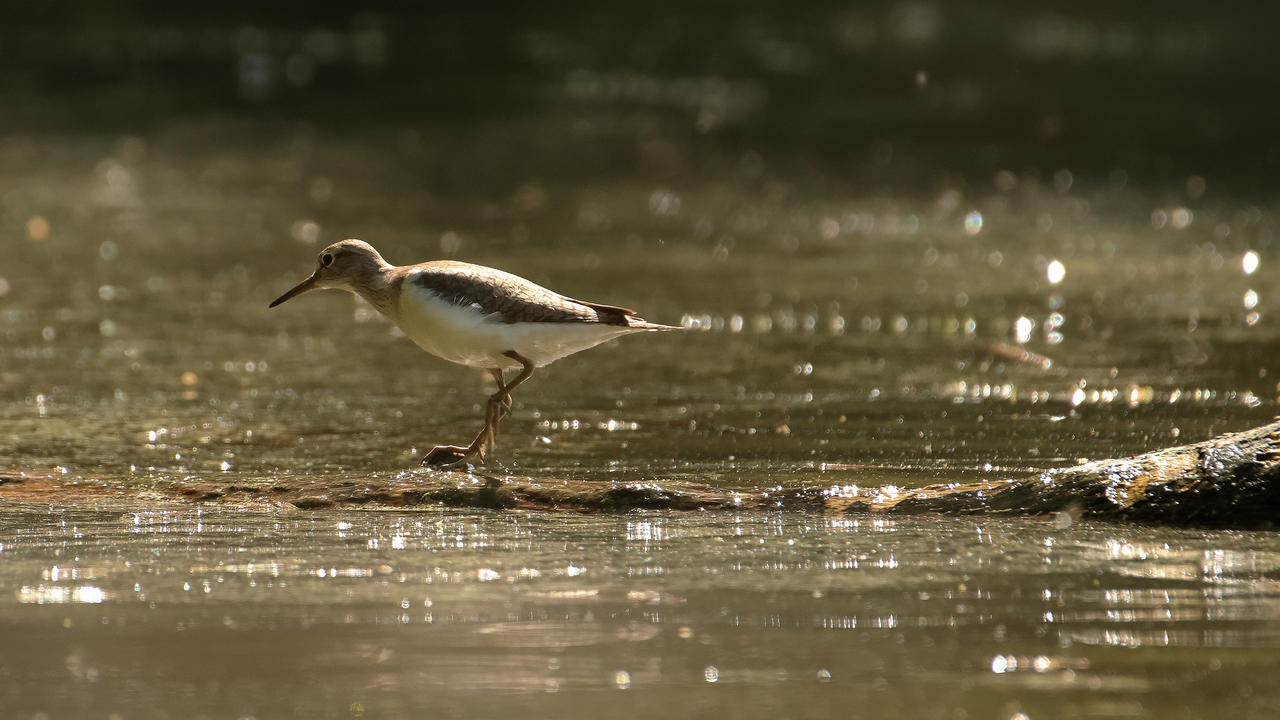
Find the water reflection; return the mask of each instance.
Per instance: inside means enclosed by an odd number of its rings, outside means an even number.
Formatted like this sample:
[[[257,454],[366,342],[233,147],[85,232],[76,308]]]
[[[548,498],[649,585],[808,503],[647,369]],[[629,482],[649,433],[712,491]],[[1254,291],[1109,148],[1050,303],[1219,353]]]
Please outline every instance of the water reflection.
[[[59,587],[53,587],[42,585],[35,586],[24,586],[19,589],[17,595],[18,602],[25,603],[47,604],[76,603],[88,603],[95,604],[104,602],[109,596],[100,588],[93,586]]]

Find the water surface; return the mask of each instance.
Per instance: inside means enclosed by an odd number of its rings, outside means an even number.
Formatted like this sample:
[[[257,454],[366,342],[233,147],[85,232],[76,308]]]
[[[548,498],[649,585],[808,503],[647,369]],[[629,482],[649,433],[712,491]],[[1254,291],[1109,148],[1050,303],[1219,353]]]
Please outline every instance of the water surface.
[[[498,266],[582,299],[627,306],[688,331],[626,338],[546,367],[520,388],[487,473],[603,483],[703,483],[741,489],[923,484],[1051,468],[1137,453],[1262,424],[1277,414],[1274,213],[1266,188],[1221,170],[1214,126],[1244,145],[1257,122],[1189,124],[1160,112],[1177,93],[1151,88],[1141,125],[1153,134],[1131,147],[1104,133],[1085,143],[1070,112],[1025,119],[1025,88],[948,76],[937,28],[955,28],[933,5],[909,4],[829,25],[810,17],[798,35],[753,15],[724,37],[761,64],[682,58],[668,45],[635,45],[622,72],[612,52],[563,44],[564,25],[494,38],[446,24],[432,33],[491,41],[533,61],[528,75],[466,65],[430,109],[400,47],[379,76],[378,45],[399,38],[393,24],[359,21],[336,40],[364,50],[332,65],[340,77],[381,78],[367,93],[258,85],[259,41],[277,49],[275,31],[230,33],[200,61],[236,68],[232,110],[214,103],[142,123],[128,101],[99,117],[97,95],[42,96],[0,125],[0,471],[45,473],[126,490],[127,499],[0,503],[0,700],[14,718],[593,716],[643,712],[716,717],[1268,717],[1276,715],[1278,541],[1274,534],[1067,522],[1067,518],[874,518],[818,514],[649,511],[607,515],[431,508],[303,511],[287,505],[247,509],[157,496],[153,488],[197,478],[233,485],[421,477],[417,461],[434,444],[467,441],[478,428],[490,378],[424,355],[365,304],[339,292],[311,294],[268,312],[266,304],[309,273],[325,243],[359,236],[398,264],[448,257]],[[1137,63],[1172,76],[1186,69],[1162,50],[1178,23],[1076,25],[1053,16],[1006,48],[1071,74]],[[117,96],[178,105],[184,91],[153,77],[124,82]],[[1212,67],[1252,68],[1215,41],[1190,45]],[[670,25],[716,33],[711,20],[673,16]],[[984,118],[1002,118],[1003,139],[983,138]],[[870,72],[849,91],[849,62]],[[25,42],[9,46],[61,68]]]
[[[1269,680],[1277,670],[1277,590],[1280,548],[1272,534],[1152,530],[1082,524],[1064,529],[1037,520],[864,519],[793,514],[661,513],[597,516],[510,512],[251,513],[142,506],[120,512],[3,507],[0,520],[10,531],[4,550],[8,596],[0,615],[6,636],[4,698],[15,717],[96,717],[114,711],[125,717],[210,717],[491,716],[519,712],[541,715],[660,711],[689,716],[1012,717],[1196,717],[1219,712],[1263,718],[1278,708]]]

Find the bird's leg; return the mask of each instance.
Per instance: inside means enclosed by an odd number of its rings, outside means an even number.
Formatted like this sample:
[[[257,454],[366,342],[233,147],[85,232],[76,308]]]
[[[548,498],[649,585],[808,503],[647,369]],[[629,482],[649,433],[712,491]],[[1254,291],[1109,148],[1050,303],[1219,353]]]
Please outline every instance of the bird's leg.
[[[501,369],[495,369],[491,371],[498,384],[498,390],[490,397],[487,405],[486,422],[486,427],[489,431],[488,447],[492,448],[496,443],[498,424],[505,415],[509,414],[512,403],[510,395],[512,390],[531,376],[534,369],[533,363],[514,351],[508,351],[505,355],[521,363],[523,367],[519,373],[508,383],[503,382]]]
[[[511,400],[508,394],[504,393],[508,390],[504,382],[502,370],[497,368],[493,368],[489,370],[496,382],[499,394],[504,394],[503,411],[502,416],[509,414],[511,409]]]
[[[533,374],[534,366],[532,362],[512,350],[504,354],[522,364],[522,370],[508,383],[503,383],[501,370],[492,368],[491,372],[498,384],[498,389],[489,399],[486,405],[485,424],[469,446],[436,446],[424,458],[421,464],[445,467],[464,466],[470,458],[476,457],[483,463],[485,451],[493,448],[496,443],[498,425],[504,415],[510,412],[511,404],[510,392]]]

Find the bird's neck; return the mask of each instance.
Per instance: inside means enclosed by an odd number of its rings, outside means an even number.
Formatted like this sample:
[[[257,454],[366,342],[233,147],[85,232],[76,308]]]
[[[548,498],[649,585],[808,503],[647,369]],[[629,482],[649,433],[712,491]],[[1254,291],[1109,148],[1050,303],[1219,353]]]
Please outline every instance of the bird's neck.
[[[382,314],[394,319],[397,313],[400,284],[404,273],[401,268],[384,263],[382,266],[361,274],[357,282],[352,283],[352,290],[359,295]]]

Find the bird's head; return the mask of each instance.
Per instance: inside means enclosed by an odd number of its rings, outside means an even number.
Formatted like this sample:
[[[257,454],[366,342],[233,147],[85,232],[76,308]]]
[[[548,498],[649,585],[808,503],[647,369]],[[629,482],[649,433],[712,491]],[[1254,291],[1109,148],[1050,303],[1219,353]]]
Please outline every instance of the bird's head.
[[[268,307],[274,307],[296,296],[315,289],[334,288],[357,292],[363,287],[371,286],[375,277],[390,266],[370,244],[354,239],[346,239],[328,246],[318,255],[316,270],[311,276],[272,302]]]

